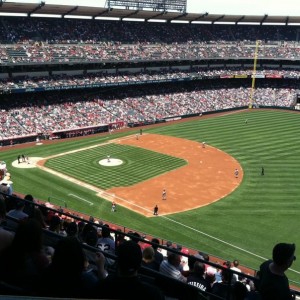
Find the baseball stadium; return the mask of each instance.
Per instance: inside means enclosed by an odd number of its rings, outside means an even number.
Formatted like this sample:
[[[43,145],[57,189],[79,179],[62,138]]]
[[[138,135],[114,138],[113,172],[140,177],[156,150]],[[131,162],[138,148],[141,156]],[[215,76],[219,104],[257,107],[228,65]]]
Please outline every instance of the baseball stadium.
[[[164,274],[159,268],[152,273],[144,266],[137,271],[142,280],[152,283],[166,299],[297,299],[300,294],[300,263],[296,256],[300,242],[299,229],[300,161],[299,116],[300,100],[300,46],[299,41],[300,17],[197,14],[187,12],[185,0],[109,1],[107,7],[97,7],[15,2],[0,0],[0,110],[0,143],[0,199],[5,205],[0,215],[0,299],[7,299],[8,295],[22,297],[65,298],[96,298],[118,299],[112,294],[90,293],[83,289],[75,289],[76,281],[65,281],[66,293],[50,288],[59,283],[52,278],[43,291],[31,282],[54,274],[56,244],[68,237],[70,224],[76,227],[76,239],[84,249],[94,254],[100,250],[106,260],[106,281],[121,265],[121,246],[118,237],[138,243],[142,251],[159,241],[159,251],[167,265],[171,256],[181,257],[176,268],[183,280]],[[29,219],[38,219],[25,211],[33,205],[42,215],[39,221],[45,240],[43,246],[54,250],[44,271],[32,275],[32,269],[13,268],[11,263],[20,249],[14,249],[20,229]],[[270,260],[275,265],[275,245],[293,247],[287,258],[293,260],[279,277],[278,289],[270,283],[269,290],[263,290],[263,264]],[[108,226],[117,251],[106,251],[100,242],[90,245],[79,237],[79,224],[97,228],[98,240]],[[202,279],[209,283],[207,290],[193,287],[188,282],[192,272],[187,261],[196,257],[203,270]],[[145,290],[136,291],[132,288],[130,298],[124,291],[124,299],[147,299]],[[51,219],[59,219],[59,232],[52,232],[49,239]],[[224,294],[216,292],[215,283],[226,286]],[[226,283],[216,277],[228,272],[230,280]],[[15,236],[9,241],[7,237],[1,234],[4,230]],[[22,205],[22,214],[15,215],[10,212],[18,209]],[[284,294],[282,277],[290,295]],[[244,292],[243,296],[235,294],[239,286]],[[118,261],[119,252],[119,264],[107,264],[108,260]],[[286,253],[282,250],[279,259],[285,259]],[[98,266],[95,259],[89,263]],[[22,284],[27,276],[28,285]],[[27,201],[32,196],[33,204]]]

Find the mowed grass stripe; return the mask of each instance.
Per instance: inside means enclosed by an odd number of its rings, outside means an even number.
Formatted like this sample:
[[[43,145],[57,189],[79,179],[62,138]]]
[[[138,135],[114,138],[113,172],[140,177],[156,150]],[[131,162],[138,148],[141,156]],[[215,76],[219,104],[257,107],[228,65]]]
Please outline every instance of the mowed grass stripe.
[[[186,165],[186,162],[182,159],[162,154],[144,149],[131,146],[121,145],[114,145],[110,144],[92,149],[94,151],[86,150],[69,154],[48,160],[46,166],[53,169],[96,186],[103,189],[119,186],[129,186],[175,169],[182,166]],[[122,159],[124,163],[122,165],[113,167],[107,167],[99,165],[98,161],[102,159],[106,159],[108,154],[112,158]]]

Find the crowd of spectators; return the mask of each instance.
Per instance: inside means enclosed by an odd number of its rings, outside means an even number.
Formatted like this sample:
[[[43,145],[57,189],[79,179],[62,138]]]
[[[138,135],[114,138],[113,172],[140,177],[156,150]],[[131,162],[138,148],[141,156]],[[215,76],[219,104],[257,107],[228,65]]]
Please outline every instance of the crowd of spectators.
[[[174,86],[166,84],[160,85],[155,94],[152,86],[129,87],[119,90],[100,91],[95,94],[69,92],[65,94],[55,92],[17,95],[9,95],[7,99],[1,103],[1,117],[0,122],[3,130],[0,134],[1,138],[33,134],[50,134],[55,131],[70,130],[105,124],[112,124],[120,122],[125,126],[130,123],[150,122],[183,115],[193,115],[205,112],[248,106],[251,98],[251,86],[232,86],[228,83],[225,87],[218,83],[219,86],[190,82],[190,83]],[[272,87],[264,86],[255,88],[253,96],[253,103],[258,106],[268,106],[291,107],[295,100],[297,89],[284,86]]]
[[[35,63],[48,62],[65,63],[79,61],[83,62],[100,61],[120,61],[198,59],[221,58],[229,57],[234,58],[254,58],[256,39],[261,41],[258,50],[258,57],[273,58],[296,59],[300,57],[300,47],[298,41],[298,27],[284,26],[255,26],[245,25],[241,26],[227,25],[187,24],[172,24],[140,23],[137,27],[135,22],[125,22],[78,20],[63,19],[23,18],[12,17],[4,18],[0,26],[0,63]]]
[[[241,43],[223,44],[208,44],[204,42],[188,42],[180,44],[179,43],[167,44],[148,44],[141,43],[134,45],[109,43],[88,45],[86,44],[75,44],[68,45],[54,44],[42,44],[38,43],[21,45],[2,45],[0,51],[1,55],[0,62],[3,64],[16,64],[20,63],[24,64],[35,63],[72,63],[79,62],[83,63],[90,62],[125,61],[134,61],[179,60],[183,59],[187,60],[206,59],[234,59],[238,58],[249,59],[253,59],[256,51],[255,44],[249,45]],[[300,58],[300,45],[293,43],[287,42],[282,45],[259,45],[257,54],[259,58],[278,59],[294,60]]]
[[[278,243],[273,250],[273,260],[268,260],[260,266],[259,275],[256,279],[242,272],[238,260],[211,263],[208,254],[201,252],[189,253],[188,249],[169,241],[163,245],[156,237],[149,240],[136,232],[129,232],[125,236],[120,230],[116,230],[91,216],[87,219],[80,218],[70,212],[64,213],[63,209],[55,210],[49,202],[38,206],[32,195],[26,195],[23,199],[0,194],[0,291],[19,295],[69,298],[142,299],[166,299],[165,295],[176,299],[187,299],[183,287],[179,286],[170,292],[171,283],[162,283],[154,278],[159,275],[186,284],[194,287],[203,296],[188,299],[230,299],[234,300],[269,299],[287,300],[292,298],[287,277],[284,273],[295,259],[295,244]],[[140,272],[141,267],[148,272]],[[264,266],[270,265],[270,271]],[[12,214],[17,209],[20,213]],[[261,291],[263,298],[259,297]],[[276,275],[280,271],[281,276]]]
[[[129,84],[140,83],[138,84],[154,81],[161,81],[192,80],[202,78],[226,78],[240,75],[250,77],[253,75],[253,69],[249,68],[198,68],[194,67],[187,70],[171,69],[172,70],[165,69],[139,72],[131,73],[127,72],[109,73],[105,72],[91,73],[84,75],[76,75],[71,76],[66,74],[58,75],[54,75],[47,77],[32,77],[26,76],[7,78],[0,80],[0,90],[4,93],[9,93],[16,89],[33,89],[54,90],[58,88],[67,88],[71,89],[73,87],[80,88],[97,86],[114,85],[112,84],[121,85],[124,83]],[[265,78],[300,78],[300,70],[296,69],[270,69],[266,68],[262,70],[258,68],[255,72],[255,76]]]
[[[3,17],[2,20],[0,34],[0,40],[2,44],[26,43],[30,41],[44,41],[50,44],[74,44],[79,43],[94,44],[102,42],[108,43],[112,41],[124,44],[135,44],[139,42],[153,44],[158,42],[167,44],[176,41],[179,43],[185,43],[189,41],[218,43],[219,42],[230,43],[234,41],[252,42],[258,40],[264,41],[269,44],[273,43],[268,41],[296,41],[299,27],[295,26],[260,26],[244,25],[238,26],[234,25],[206,24],[186,24],[139,22],[137,27],[137,22],[125,22],[101,20],[93,20],[41,18]]]

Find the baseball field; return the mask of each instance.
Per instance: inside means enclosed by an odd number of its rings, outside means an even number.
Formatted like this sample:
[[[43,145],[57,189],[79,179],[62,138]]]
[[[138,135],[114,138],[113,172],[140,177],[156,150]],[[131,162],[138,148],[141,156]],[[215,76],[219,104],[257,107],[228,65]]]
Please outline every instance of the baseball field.
[[[255,109],[201,117],[163,126],[145,127],[141,136],[137,139],[136,133],[139,129],[74,139],[47,142],[22,146],[14,146],[1,149],[0,160],[5,161],[12,178],[14,191],[23,194],[31,193],[35,198],[63,206],[123,226],[197,249],[228,260],[239,259],[242,265],[257,269],[262,261],[271,257],[272,247],[278,242],[296,243],[296,247],[300,247],[299,224],[300,196],[300,135],[299,131],[300,114],[289,111]],[[298,259],[287,273],[294,285],[299,285],[300,264]],[[17,164],[17,156],[23,154],[29,158],[29,162]],[[117,202],[117,213],[111,213],[111,201]],[[153,208],[157,204],[159,208],[159,216],[153,216]],[[162,189],[167,190],[167,200],[162,199]],[[265,175],[260,174],[263,166]],[[235,177],[236,168],[240,173]],[[205,140],[205,147],[201,144]]]

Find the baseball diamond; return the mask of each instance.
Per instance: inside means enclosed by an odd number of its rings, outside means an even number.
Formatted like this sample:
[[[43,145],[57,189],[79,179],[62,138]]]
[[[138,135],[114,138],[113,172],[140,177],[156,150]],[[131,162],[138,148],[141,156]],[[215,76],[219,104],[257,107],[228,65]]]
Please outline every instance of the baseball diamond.
[[[50,196],[52,202],[61,205],[66,202],[69,208],[105,220],[158,236],[167,240],[171,237],[175,241],[191,248],[198,249],[229,259],[237,257],[247,265],[255,269],[263,259],[268,257],[268,245],[274,244],[273,233],[281,240],[288,239],[297,243],[298,237],[297,231],[290,230],[297,227],[299,206],[297,199],[298,191],[296,182],[299,166],[295,156],[298,152],[297,125],[299,116],[297,112],[259,109],[239,112],[203,116],[167,124],[143,127],[143,134],[138,141],[135,137],[136,129],[121,130],[112,134],[102,134],[93,136],[61,140],[43,141],[43,146],[32,143],[1,148],[1,157],[6,163],[12,176],[14,191],[22,194],[33,193],[36,198],[47,201]],[[160,182],[156,191],[157,195],[147,209],[138,208],[148,196],[145,192],[139,200],[135,193],[130,195],[130,201],[135,200],[128,211],[125,207],[128,203],[116,200],[119,209],[116,214],[111,215],[111,201],[125,195],[130,190],[163,177],[171,176],[195,163],[199,176],[208,162],[202,157],[211,151],[215,151],[212,157],[211,167],[216,167],[218,163],[214,156],[223,154],[232,162],[227,180],[238,180],[235,190],[230,193],[234,187],[227,190],[228,195],[221,200],[205,206],[187,209],[189,197],[180,208],[185,211],[171,214],[172,197],[177,186],[169,190],[166,204],[161,203],[161,193],[165,184]],[[132,183],[128,186],[109,186],[105,180],[107,173],[101,177],[90,174],[81,175],[77,185],[38,168],[16,168],[11,165],[20,153],[25,153],[30,160],[39,159],[39,164],[43,164],[45,157],[61,156],[64,160],[74,159],[83,160],[84,156],[93,154],[92,164],[87,166],[89,170],[91,165],[105,173],[130,165],[133,160],[129,159],[127,163],[113,168],[105,168],[99,165],[99,152],[101,147],[103,160],[107,154],[106,149],[117,151],[130,149],[129,153],[137,149],[139,154],[144,153],[156,158],[148,163],[160,168],[164,160],[171,162],[172,166],[167,172],[145,178],[139,183]],[[82,181],[86,181],[86,177],[98,184],[102,183],[106,189],[100,187],[95,190],[86,182],[81,186]],[[289,278],[297,280],[298,264],[296,260],[293,270],[289,270]],[[192,196],[201,200],[209,196],[203,188]],[[151,214],[156,203],[159,207],[159,216],[155,217]],[[184,185],[181,189],[176,190],[176,194],[186,193],[189,189]],[[234,170],[237,166],[239,170],[239,179],[234,178]],[[184,152],[184,145],[195,150]],[[261,176],[261,166],[264,165],[265,175]],[[92,148],[88,151],[77,152],[84,148]],[[206,147],[202,148],[202,140],[206,140]],[[185,177],[180,177],[182,182],[187,182]],[[250,120],[245,127],[244,119]],[[119,157],[110,152],[111,157]],[[132,158],[140,158],[133,153]],[[216,183],[213,192],[219,187]],[[191,158],[199,156],[194,162]],[[92,205],[78,199],[89,201]],[[111,139],[118,142],[108,143]],[[131,175],[130,170],[127,177]]]

